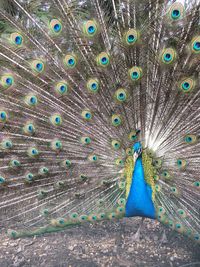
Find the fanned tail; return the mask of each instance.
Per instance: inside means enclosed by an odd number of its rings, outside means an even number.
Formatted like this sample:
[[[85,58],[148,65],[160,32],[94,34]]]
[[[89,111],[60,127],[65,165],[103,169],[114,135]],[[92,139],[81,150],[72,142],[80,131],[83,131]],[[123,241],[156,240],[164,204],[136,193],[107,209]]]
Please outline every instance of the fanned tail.
[[[199,108],[200,104],[199,77],[200,36],[199,31],[199,2],[194,0],[183,4],[176,1],[118,1],[65,1],[55,0],[22,2],[17,0],[13,0],[0,8],[0,29],[1,33],[0,44],[0,88],[1,167],[0,187],[1,191],[0,204],[1,225],[7,229],[12,237],[27,236],[60,230],[67,226],[87,221],[91,222],[107,219],[122,218],[125,214],[127,200],[133,180],[134,165],[132,145],[139,140],[143,144],[142,164],[144,171],[144,182],[152,191],[152,199],[158,220],[175,230],[185,234],[200,243],[200,221],[199,217],[200,203],[199,161],[200,157],[200,131]]]

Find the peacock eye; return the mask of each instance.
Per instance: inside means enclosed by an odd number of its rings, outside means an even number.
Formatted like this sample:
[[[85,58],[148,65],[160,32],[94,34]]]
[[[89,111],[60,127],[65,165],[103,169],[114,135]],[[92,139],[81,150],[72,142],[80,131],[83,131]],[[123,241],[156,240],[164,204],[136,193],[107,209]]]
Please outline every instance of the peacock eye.
[[[198,242],[199,244],[200,238],[200,234],[199,233],[195,233],[194,236],[194,240]]]
[[[124,165],[124,160],[122,158],[118,158],[117,160],[116,158],[115,164],[120,167],[123,167]]]
[[[158,192],[162,191],[161,190],[161,186],[158,184],[155,185],[155,190]]]
[[[91,20],[84,22],[83,26],[83,30],[84,34],[88,37],[93,37],[97,34],[98,30],[98,27],[96,22],[92,20]]]
[[[8,140],[3,140],[1,144],[1,147],[4,149],[11,149],[13,146],[12,141]]]
[[[127,148],[126,151],[126,155],[131,156],[133,155],[133,150],[131,148]]]
[[[65,169],[69,169],[70,168],[72,164],[70,160],[67,159],[61,162],[61,166],[65,168]]]
[[[161,206],[158,206],[158,210],[157,208],[158,215],[164,215],[166,212],[165,208]]]
[[[41,63],[37,63],[36,66],[36,68],[40,73],[43,67],[43,64]]]
[[[169,53],[166,53],[164,56],[164,60],[167,61],[171,61],[172,57],[173,56]]]
[[[120,142],[116,140],[112,140],[112,144],[111,142],[113,148],[116,150],[119,150],[121,146],[121,143]]]
[[[55,24],[53,28],[55,32],[59,32],[61,29],[61,25],[57,23],[58,24]]]
[[[86,120],[87,119],[90,119],[91,117],[91,115],[88,111],[85,115]]]
[[[99,89],[99,82],[97,78],[92,79],[88,80],[87,84],[87,88],[89,92],[93,93],[97,93]]]
[[[187,93],[191,92],[194,88],[196,84],[195,80],[194,80],[191,78],[187,78],[183,80],[182,80],[179,87],[180,87],[181,91],[185,93]]]
[[[49,26],[51,33],[52,33],[56,35],[58,35],[62,30],[62,26],[61,22],[57,19],[52,19],[51,21],[50,19]]]
[[[77,57],[76,59],[75,55],[69,54],[67,54],[64,59],[64,63],[66,67],[72,69],[76,67],[77,63]]]
[[[120,190],[124,190],[126,186],[126,182],[122,181],[121,180],[118,184]]]
[[[165,64],[169,64],[174,62],[176,58],[176,54],[177,55],[175,50],[171,48],[166,48],[168,49],[164,49],[162,52],[161,57],[163,63]]]
[[[137,135],[136,131],[131,131],[128,136],[129,140],[131,141],[135,141],[137,139]]]
[[[37,96],[29,94],[29,96],[28,94],[25,98],[25,102],[28,106],[33,107],[37,105],[38,103],[38,101]]]
[[[188,90],[189,86],[190,86],[188,82],[184,82],[182,86],[184,90]]]
[[[197,41],[196,43],[195,41],[193,47],[195,51],[200,51],[200,42]]]
[[[176,230],[181,233],[184,231],[184,228],[182,224],[180,223],[176,223],[175,226],[175,230]]]
[[[49,171],[50,170],[46,167],[41,167],[39,170],[39,174],[42,175],[44,175],[48,173]]]
[[[52,125],[56,126],[60,126],[62,123],[62,118],[59,114],[55,114],[50,117],[50,121],[52,124]]]
[[[39,60],[33,60],[31,63],[31,67],[34,72],[38,74],[43,72],[45,68],[45,65],[43,61]]]
[[[6,180],[4,180],[6,179],[1,176],[0,177],[0,185],[4,184]]]
[[[82,118],[86,120],[86,121],[90,121],[92,118],[92,114],[90,110],[83,110],[81,114]]]
[[[199,54],[200,52],[200,36],[197,36],[193,38],[191,44],[191,49],[194,54]]]
[[[11,142],[6,142],[5,145],[6,143],[6,147],[10,148],[12,146]]]
[[[28,128],[28,131],[32,133],[34,129],[33,126],[34,125],[28,125],[27,130]]]
[[[72,219],[76,219],[78,216],[79,215],[75,212],[74,212],[70,214],[70,216]]]
[[[120,198],[121,199],[118,199],[117,203],[119,204],[117,205],[123,206],[127,203],[126,202],[125,198]]]
[[[11,88],[9,87],[13,86],[14,82],[14,77],[10,74],[5,74],[7,75],[3,75],[1,78],[1,82],[2,86],[6,89]]]
[[[42,190],[38,190],[37,195],[38,199],[42,199],[46,197],[48,193],[48,191],[46,190],[40,189]]]
[[[109,55],[105,52],[103,52],[98,55],[96,61],[97,59],[97,62],[98,66],[103,67],[107,67],[110,63]]]
[[[195,144],[197,140],[197,136],[196,135],[188,134],[190,135],[186,135],[184,138],[184,141],[188,144]]]
[[[46,209],[41,210],[41,214],[44,216],[50,215],[49,214],[49,209],[48,209],[44,208]]]
[[[174,222],[171,220],[170,221],[169,219],[168,224],[171,229],[174,229]]]
[[[200,187],[200,182],[199,181],[195,181],[197,182],[194,182],[194,186],[196,187]]]
[[[21,166],[21,164],[19,160],[14,159],[10,161],[10,164],[11,168],[17,168]]]
[[[112,212],[113,213],[108,214],[108,218],[112,220],[112,219],[116,218],[116,213]]]
[[[184,169],[186,167],[187,163],[187,161],[183,159],[178,159],[177,161],[177,165],[179,169]]]
[[[129,76],[132,81],[138,81],[142,76],[142,69],[139,67],[131,67],[133,68],[129,69],[128,74],[129,72]]]
[[[112,125],[116,127],[120,126],[122,122],[121,116],[117,114],[113,114],[115,115],[112,115],[111,122],[112,120]]]
[[[51,143],[51,149],[55,151],[58,151],[62,149],[62,142],[59,140],[53,140]]]
[[[71,58],[68,60],[68,64],[71,66],[73,66],[75,62],[73,58]]]
[[[169,172],[167,171],[163,171],[161,174],[162,177],[166,179],[170,179],[171,177]]]
[[[16,36],[15,38],[15,42],[17,45],[21,45],[22,43],[22,37],[20,36]]]
[[[131,46],[135,44],[138,40],[139,36],[139,33],[134,29],[129,29],[124,35],[123,39],[124,39],[126,45]]]
[[[86,216],[88,215],[81,215],[80,217],[80,221],[86,221],[88,217]]]
[[[34,177],[35,176],[31,173],[28,173],[25,178],[26,181],[28,182],[32,182]]]
[[[22,35],[16,32],[12,33],[10,36],[10,40],[11,44],[18,46],[21,46],[23,43],[23,39]]]
[[[24,126],[23,130],[25,134],[31,135],[35,133],[35,128],[33,124],[32,123],[28,123]]]
[[[97,216],[93,214],[94,215],[90,215],[89,218],[91,221],[96,221],[97,220]]]
[[[35,149],[33,149],[32,152],[33,155],[36,155],[37,154],[37,150]]]
[[[171,193],[175,195],[178,195],[179,193],[178,189],[174,186],[173,185],[170,189]]]
[[[180,209],[179,208],[178,213],[180,216],[180,217],[185,218],[187,217],[186,212],[184,210]]]
[[[184,13],[184,8],[182,4],[183,3],[180,3],[176,2],[172,4],[169,9],[168,14],[170,19],[174,21],[176,21],[182,18]]]
[[[98,160],[98,156],[94,154],[90,155],[89,154],[88,160],[91,162],[97,162]]]
[[[107,57],[103,57],[101,58],[101,62],[103,65],[107,64],[108,60],[108,58]]]
[[[88,29],[88,33],[93,34],[95,31],[95,27],[93,26],[89,26]]]
[[[81,137],[81,142],[83,145],[87,145],[91,143],[91,138],[87,136],[88,137]]]
[[[180,11],[176,9],[172,11],[172,18],[174,19],[178,19],[180,16]]]
[[[98,213],[98,218],[101,219],[105,219],[106,215],[105,213],[100,213],[99,215]]]
[[[38,148],[37,150],[35,147],[31,147],[29,148],[28,148],[27,152],[29,157],[33,157],[33,158],[38,156],[39,154]]]
[[[7,113],[4,111],[0,111],[0,122],[6,122],[8,117]]]
[[[66,82],[62,81],[64,82],[58,82],[55,87],[56,92],[60,95],[64,95],[68,93],[68,86],[67,82]]]
[[[134,71],[133,73],[132,71],[132,79],[137,79],[139,76],[138,72]]]
[[[7,77],[9,78],[6,78],[6,83],[8,86],[12,85],[13,81],[11,77]]]
[[[128,39],[127,37],[129,43],[133,43],[135,40],[135,36],[132,34],[128,35]]]
[[[91,142],[90,138],[86,137],[85,139],[85,143],[88,144]]]
[[[115,93],[115,97],[118,102],[125,102],[127,99],[127,91],[125,89],[122,88],[118,89]]]

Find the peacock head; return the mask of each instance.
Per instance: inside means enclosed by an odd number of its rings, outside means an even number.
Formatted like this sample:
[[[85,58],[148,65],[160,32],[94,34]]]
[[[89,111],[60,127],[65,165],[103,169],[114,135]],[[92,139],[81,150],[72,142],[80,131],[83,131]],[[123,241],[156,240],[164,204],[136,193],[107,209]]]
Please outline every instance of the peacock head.
[[[142,155],[142,146],[140,142],[136,142],[133,146],[134,156],[134,161],[139,157]]]

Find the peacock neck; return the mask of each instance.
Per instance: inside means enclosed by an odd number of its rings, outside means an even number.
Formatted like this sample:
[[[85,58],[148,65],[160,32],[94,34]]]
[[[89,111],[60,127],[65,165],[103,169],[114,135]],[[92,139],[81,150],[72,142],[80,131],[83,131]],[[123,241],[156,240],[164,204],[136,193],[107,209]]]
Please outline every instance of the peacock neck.
[[[130,217],[137,216],[146,217],[150,218],[155,219],[155,210],[154,205],[152,199],[152,190],[150,186],[146,183],[145,179],[143,166],[142,161],[142,156],[139,156],[136,161],[135,164],[132,176],[132,181],[131,186],[126,205],[126,217]]]

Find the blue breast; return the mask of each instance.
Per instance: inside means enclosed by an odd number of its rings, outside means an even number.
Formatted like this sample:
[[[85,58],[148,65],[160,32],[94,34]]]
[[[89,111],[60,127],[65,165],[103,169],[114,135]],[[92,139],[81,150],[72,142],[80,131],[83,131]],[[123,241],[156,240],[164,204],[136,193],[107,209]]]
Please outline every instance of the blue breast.
[[[142,163],[142,158],[141,156],[136,160],[132,178],[132,182],[130,190],[126,204],[125,212],[125,216],[128,217],[138,216],[152,218],[150,219],[154,219],[156,218],[156,214],[154,206],[152,199],[152,190],[150,186],[146,183],[144,176],[144,171]]]

